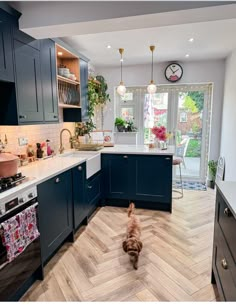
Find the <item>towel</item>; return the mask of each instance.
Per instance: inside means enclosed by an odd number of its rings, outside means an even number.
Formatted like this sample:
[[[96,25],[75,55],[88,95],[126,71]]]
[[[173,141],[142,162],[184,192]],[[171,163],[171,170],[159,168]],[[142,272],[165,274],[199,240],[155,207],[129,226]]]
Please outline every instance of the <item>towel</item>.
[[[6,247],[7,255],[7,261],[8,263],[12,261],[20,254],[25,250],[28,245],[29,245],[40,235],[37,226],[36,211],[35,206],[30,206],[21,212],[2,223],[1,225],[3,229],[2,240],[3,245]]]

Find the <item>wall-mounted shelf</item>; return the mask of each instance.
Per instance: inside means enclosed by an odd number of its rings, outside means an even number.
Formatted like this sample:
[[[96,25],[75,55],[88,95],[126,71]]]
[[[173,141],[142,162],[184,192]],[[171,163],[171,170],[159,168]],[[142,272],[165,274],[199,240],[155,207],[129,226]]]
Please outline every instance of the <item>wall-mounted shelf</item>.
[[[57,75],[58,82],[59,81],[60,81],[74,85],[80,85],[80,82],[67,78],[60,75]]]
[[[80,106],[75,105],[65,104],[59,103],[59,107],[62,108],[74,108],[79,109],[82,107]]]

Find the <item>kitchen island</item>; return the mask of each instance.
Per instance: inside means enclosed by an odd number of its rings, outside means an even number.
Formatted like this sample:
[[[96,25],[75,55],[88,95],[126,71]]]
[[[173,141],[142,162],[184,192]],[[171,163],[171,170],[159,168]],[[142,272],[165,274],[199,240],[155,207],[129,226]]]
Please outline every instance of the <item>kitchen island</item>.
[[[141,145],[118,145],[111,148],[104,148],[102,152],[103,190],[103,204],[108,205],[126,207],[128,206],[129,202],[134,201],[137,208],[140,208],[162,210],[172,212],[172,162],[174,151],[173,145],[166,150],[162,150],[155,148],[150,150],[147,146]]]

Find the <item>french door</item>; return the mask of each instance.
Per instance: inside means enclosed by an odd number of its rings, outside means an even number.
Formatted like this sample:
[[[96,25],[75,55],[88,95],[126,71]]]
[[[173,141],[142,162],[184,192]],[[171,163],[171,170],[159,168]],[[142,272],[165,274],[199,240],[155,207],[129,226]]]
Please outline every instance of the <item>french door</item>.
[[[210,123],[211,95],[212,87],[210,84],[202,84],[204,85],[159,86],[156,94],[152,98],[152,112],[151,119],[146,117],[145,108],[148,103],[144,101],[144,126],[146,127],[144,130],[144,143],[148,143],[152,137],[150,128],[152,126],[164,125],[171,134],[170,144],[175,145],[175,154],[183,159],[182,168],[182,175],[185,180],[205,182],[207,173],[208,147]],[[177,166],[174,171],[174,176],[178,178],[179,174]],[[147,121],[152,124],[148,125]]]
[[[147,94],[146,87],[142,86],[138,87],[128,87],[126,96],[121,98],[116,95],[116,114],[125,118],[133,119],[135,124],[138,128],[138,144],[148,144],[153,141],[154,137],[151,131],[152,126],[164,125],[171,134],[170,144],[175,145],[176,151],[176,155],[182,157],[183,161],[182,166],[182,175],[185,180],[205,182],[207,173],[208,148],[210,124],[211,101],[212,91],[212,84],[192,84],[190,85],[163,85],[157,87],[157,92],[153,95]],[[174,178],[180,176],[177,167],[174,172]]]

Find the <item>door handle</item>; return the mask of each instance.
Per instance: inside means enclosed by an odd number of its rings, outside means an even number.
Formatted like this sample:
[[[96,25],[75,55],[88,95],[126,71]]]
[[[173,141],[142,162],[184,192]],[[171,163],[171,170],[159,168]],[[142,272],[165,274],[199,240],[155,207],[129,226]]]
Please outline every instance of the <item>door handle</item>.
[[[126,155],[122,157],[125,159],[128,159],[128,156]]]
[[[232,214],[229,208],[228,207],[224,209],[224,214],[229,217],[232,215]]]
[[[228,270],[228,265],[226,260],[224,257],[221,261],[222,268],[226,270],[227,268]]]
[[[19,115],[19,118],[22,119],[26,119],[27,116],[25,115]]]
[[[92,186],[88,185],[88,189],[92,189]]]

